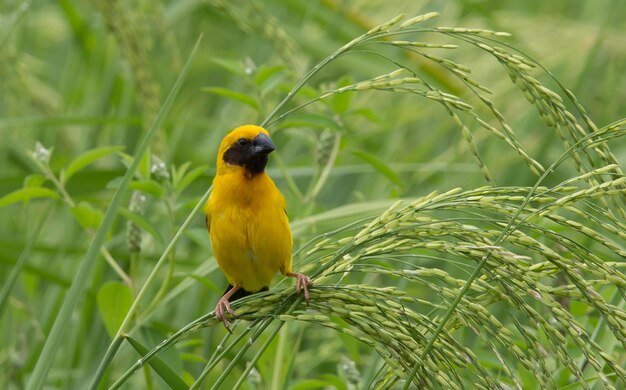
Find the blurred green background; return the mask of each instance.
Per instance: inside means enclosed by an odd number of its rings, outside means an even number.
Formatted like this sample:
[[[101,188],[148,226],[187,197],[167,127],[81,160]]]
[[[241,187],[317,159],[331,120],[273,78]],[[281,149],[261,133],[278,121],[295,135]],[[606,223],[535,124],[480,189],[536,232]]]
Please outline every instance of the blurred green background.
[[[477,28],[511,32],[510,38],[498,38],[537,60],[576,96],[600,127],[623,117],[626,110],[626,4],[622,1],[386,1],[224,1],[22,1],[7,0],[0,5],[0,198],[29,185],[54,190],[38,195],[47,199],[15,202],[0,208],[0,279],[5,281],[24,252],[28,257],[0,313],[0,385],[17,390],[26,383],[72,279],[126,166],[138,143],[154,118],[200,34],[204,35],[181,90],[150,148],[163,165],[144,163],[133,188],[144,193],[143,201],[127,199],[106,240],[108,255],[131,280],[133,295],[145,280],[168,241],[211,183],[218,142],[237,125],[261,122],[307,70],[348,41],[402,12],[409,17],[435,10],[442,15],[428,25]],[[396,199],[415,197],[456,187],[475,188],[488,184],[460,132],[440,105],[415,95],[367,91],[357,94],[343,94],[303,108],[269,128],[279,152],[270,159],[269,171],[286,197],[296,248],[316,235],[384,209]],[[153,346],[166,335],[212,309],[227,283],[214,265],[203,218],[199,217],[185,234],[159,277],[160,285],[149,292],[155,305],[141,308],[153,314],[140,336],[145,345]],[[460,44],[460,49],[434,52],[470,67],[474,78],[494,91],[491,98],[528,154],[547,167],[565,150],[556,132],[546,126],[497,61],[472,47],[434,33],[423,37],[424,42]],[[84,388],[111,340],[96,299],[107,282],[122,280],[102,257],[88,282],[89,286],[70,323],[63,347],[57,353],[48,381],[52,388]],[[336,60],[311,80],[286,108],[307,102],[329,88],[336,88],[395,70],[390,62],[365,52]],[[470,129],[482,158],[498,186],[532,186],[538,178],[512,149],[480,127]],[[305,355],[310,360],[293,374],[262,374],[278,388],[292,388],[300,379],[336,375],[343,355],[364,369],[355,339],[332,341]],[[474,96],[449,73],[426,59],[389,48],[372,49],[416,69],[431,85],[471,101]],[[211,328],[188,342],[170,361],[187,377],[198,377],[204,357],[219,341],[224,329]],[[32,156],[38,142],[50,153],[49,172],[42,171]],[[124,348],[111,376],[114,380],[138,355]],[[148,380],[137,374],[130,388],[168,388],[155,376]],[[570,161],[559,168],[546,184],[558,183],[577,172]],[[626,158],[626,143],[622,137],[610,146],[620,162]],[[142,238],[139,252],[131,252],[128,224]],[[161,302],[162,297],[184,281],[188,284],[171,302]],[[327,181],[318,181],[324,167],[337,154]],[[548,88],[557,86],[545,73],[536,75]],[[335,387],[348,386],[350,381],[337,379]],[[63,191],[55,185],[50,174],[61,180]],[[74,161],[75,174],[65,176]],[[343,219],[340,210],[353,210]],[[309,326],[307,332],[324,332]]]

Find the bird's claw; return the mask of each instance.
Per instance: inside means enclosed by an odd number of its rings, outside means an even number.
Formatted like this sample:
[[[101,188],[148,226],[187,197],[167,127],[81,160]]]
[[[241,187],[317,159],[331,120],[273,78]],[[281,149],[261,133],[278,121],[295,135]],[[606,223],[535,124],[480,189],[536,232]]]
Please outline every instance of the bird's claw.
[[[226,329],[231,333],[230,324],[225,315],[227,312],[233,316],[236,315],[235,314],[228,300],[223,297],[218,301],[215,310],[215,315],[217,319],[222,321]]]
[[[304,300],[308,303],[310,299],[309,291],[308,290],[308,286],[312,285],[310,278],[303,274],[297,274],[295,275],[296,279],[296,292],[299,294],[303,289]]]

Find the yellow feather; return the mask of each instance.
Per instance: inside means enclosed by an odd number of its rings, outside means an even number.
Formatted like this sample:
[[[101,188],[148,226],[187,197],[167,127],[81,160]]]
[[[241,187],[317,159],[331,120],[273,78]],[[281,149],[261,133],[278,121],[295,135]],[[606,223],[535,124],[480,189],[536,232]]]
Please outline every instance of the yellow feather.
[[[231,284],[239,286],[250,292],[255,292],[269,285],[274,275],[278,272],[284,274],[291,271],[292,236],[285,210],[286,204],[284,198],[270,177],[264,172],[252,175],[242,166],[227,164],[223,158],[225,152],[240,138],[252,139],[261,133],[268,135],[266,130],[257,126],[247,125],[235,129],[225,137],[220,146],[217,159],[217,173],[213,183],[213,190],[205,208],[212,247],[219,266]]]

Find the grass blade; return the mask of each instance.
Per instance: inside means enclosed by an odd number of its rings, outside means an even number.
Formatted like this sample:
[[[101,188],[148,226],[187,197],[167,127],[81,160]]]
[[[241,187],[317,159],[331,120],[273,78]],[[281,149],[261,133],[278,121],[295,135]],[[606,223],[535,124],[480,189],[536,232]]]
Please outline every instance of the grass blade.
[[[98,385],[107,368],[114,356],[121,343],[123,332],[128,328],[131,319],[141,299],[155,278],[162,265],[163,265],[177,241],[190,223],[193,218],[202,207],[210,192],[210,188],[205,194],[175,235],[148,277],[135,299],[120,327],[115,338],[109,346],[100,364],[90,385],[89,389],[95,389]],[[158,127],[165,115],[171,106],[176,95],[190,67],[191,61],[199,46],[202,36],[199,37],[188,59],[172,89],[166,99],[153,126],[150,130],[151,131]],[[139,155],[135,155],[133,161],[132,167],[136,167],[140,163]],[[123,182],[119,187],[128,186],[129,182]]]
[[[44,222],[50,210],[49,207],[40,217],[41,223],[37,224],[36,228],[17,261],[14,266],[8,278],[4,283],[0,292],[0,318],[2,318],[5,307],[13,286],[25,265],[29,257],[35,243],[44,225],[43,220]]]
[[[169,385],[171,389],[178,390],[186,390],[189,388],[179,375],[161,359],[155,356],[148,363],[159,376]],[[127,335],[126,338],[134,349],[142,356],[143,356],[150,351],[138,341]]]
[[[116,215],[130,183],[141,162],[141,158],[148,149],[150,143],[170,109],[189,67],[190,62],[198,47],[201,37],[197,41],[187,63],[181,72],[150,128],[143,137],[134,154],[134,160],[123,177],[118,188],[113,197],[100,226],[96,232],[94,238],[81,262],[70,288],[52,327],[26,388],[28,390],[38,390],[43,387],[55,355],[59,348],[71,319],[72,313],[83,294],[90,277],[107,234]],[[114,339],[112,346],[116,344]]]

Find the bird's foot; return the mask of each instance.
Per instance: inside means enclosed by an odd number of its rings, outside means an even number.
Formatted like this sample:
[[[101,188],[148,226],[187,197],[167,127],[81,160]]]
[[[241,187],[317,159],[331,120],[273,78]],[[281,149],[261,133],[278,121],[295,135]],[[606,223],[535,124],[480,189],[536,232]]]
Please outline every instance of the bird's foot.
[[[310,298],[309,294],[308,287],[312,285],[312,282],[309,277],[303,274],[297,273],[290,273],[292,272],[286,274],[287,276],[296,277],[296,292],[299,294],[303,290],[304,300],[308,303]]]
[[[234,317],[235,314],[227,298],[229,297],[223,296],[218,302],[215,308],[215,315],[217,319],[222,321],[226,329],[231,333],[232,332],[229,326],[230,324],[226,318],[225,314],[228,313]]]

